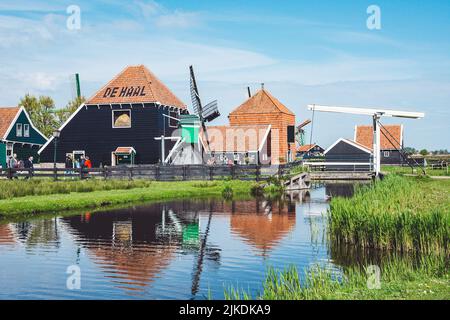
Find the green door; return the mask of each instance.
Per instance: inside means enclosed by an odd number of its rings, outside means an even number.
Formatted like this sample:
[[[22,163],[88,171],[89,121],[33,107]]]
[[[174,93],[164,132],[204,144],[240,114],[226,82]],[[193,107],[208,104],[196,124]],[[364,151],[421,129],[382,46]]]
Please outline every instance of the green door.
[[[6,168],[6,144],[2,142],[0,142],[0,165],[2,168]]]

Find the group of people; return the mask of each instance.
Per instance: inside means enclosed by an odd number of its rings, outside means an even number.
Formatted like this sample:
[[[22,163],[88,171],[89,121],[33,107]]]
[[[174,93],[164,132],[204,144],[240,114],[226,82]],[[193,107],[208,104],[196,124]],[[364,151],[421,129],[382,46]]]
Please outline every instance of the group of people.
[[[8,157],[7,160],[6,165],[7,163],[7,168],[16,169],[23,169],[29,171],[29,175],[25,178],[27,179],[31,177],[33,173],[34,164],[34,160],[33,156],[30,156],[24,160],[19,160],[17,155],[15,152],[13,155]],[[10,175],[9,178],[11,179],[16,178],[17,180],[17,172],[13,171]]]
[[[65,168],[68,169],[74,169],[72,168],[79,169],[88,169],[92,168],[92,163],[89,157],[81,155],[79,159],[75,158],[75,160],[72,155],[73,154],[67,154],[66,157],[65,164]]]

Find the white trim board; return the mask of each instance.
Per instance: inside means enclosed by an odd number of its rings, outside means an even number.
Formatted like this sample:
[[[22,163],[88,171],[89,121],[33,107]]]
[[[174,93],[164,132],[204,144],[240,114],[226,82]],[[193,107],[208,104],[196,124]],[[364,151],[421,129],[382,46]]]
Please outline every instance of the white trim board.
[[[4,140],[6,141],[8,136],[13,128],[21,113],[24,112],[25,115],[32,129],[33,129],[47,141],[48,139],[45,135],[40,132],[34,125],[28,113],[24,107],[22,106],[21,106],[15,116],[13,120],[10,124],[2,140]]]
[[[359,145],[353,141],[344,138],[340,138],[328,148],[324,151],[324,154],[326,154],[340,142],[342,142],[341,141],[351,145],[367,153],[372,154],[372,152],[371,150]]]

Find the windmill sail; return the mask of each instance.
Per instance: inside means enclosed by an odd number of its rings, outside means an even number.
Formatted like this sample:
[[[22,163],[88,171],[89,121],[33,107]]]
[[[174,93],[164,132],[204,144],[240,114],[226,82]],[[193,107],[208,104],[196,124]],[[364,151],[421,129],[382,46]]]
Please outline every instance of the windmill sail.
[[[202,116],[204,120],[204,121],[209,122],[219,117],[220,116],[220,112],[218,110],[218,105],[217,100],[214,100],[206,105],[203,109]]]
[[[209,103],[204,107],[202,105],[198,90],[197,85],[192,65],[190,66],[190,90],[193,109],[195,114],[199,116],[202,122],[208,122],[212,121],[220,116],[220,113],[218,109],[218,105],[217,100],[215,100]]]
[[[200,118],[202,115],[202,108],[201,101],[199,95],[195,77],[194,73],[193,68],[194,67],[190,66],[190,91],[192,104],[194,111],[194,113],[198,115]]]

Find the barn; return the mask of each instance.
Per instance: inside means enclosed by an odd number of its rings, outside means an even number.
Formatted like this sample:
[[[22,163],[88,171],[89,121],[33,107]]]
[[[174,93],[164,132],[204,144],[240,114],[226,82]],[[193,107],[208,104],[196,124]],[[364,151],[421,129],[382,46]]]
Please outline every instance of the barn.
[[[385,164],[398,165],[406,163],[399,150],[403,149],[403,125],[385,125],[380,128],[381,132],[380,158],[381,164]],[[373,126],[369,125],[359,125],[355,127],[354,140],[360,144],[371,150],[373,149]]]
[[[340,138],[334,143],[324,152],[325,158],[326,163],[334,162],[339,163],[348,163],[348,165],[326,165],[326,171],[371,171],[371,165],[366,163],[372,163],[372,151],[364,146],[354,141],[342,138]],[[359,165],[354,163],[364,163],[364,165]]]
[[[260,90],[239,106],[232,111],[229,115],[229,122],[231,126],[244,126],[267,125],[271,126],[271,155],[270,164],[276,164],[292,161],[295,157],[296,150],[295,143],[295,114],[265,89]]]
[[[16,153],[18,160],[24,160],[33,155],[36,163],[38,160],[38,150],[46,143],[47,139],[33,124],[25,108],[21,107],[2,107],[0,110],[0,165],[3,169],[7,167],[7,159]]]
[[[162,149],[164,149],[164,159],[168,155],[175,142],[170,140],[161,140],[161,136],[169,137],[178,127],[178,120],[181,115],[188,113],[186,105],[179,99],[149,70],[143,65],[127,67],[110,81],[75,111],[71,116],[59,129],[60,135],[56,142],[56,161],[63,164],[68,153],[75,159],[83,155],[90,157],[92,163],[95,167],[107,165],[130,164],[151,164],[158,163],[162,158]],[[39,151],[42,162],[53,162],[53,157],[56,138],[51,138]]]

